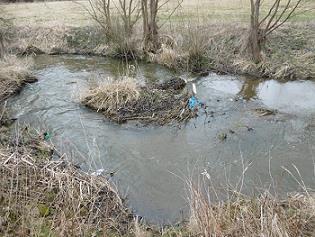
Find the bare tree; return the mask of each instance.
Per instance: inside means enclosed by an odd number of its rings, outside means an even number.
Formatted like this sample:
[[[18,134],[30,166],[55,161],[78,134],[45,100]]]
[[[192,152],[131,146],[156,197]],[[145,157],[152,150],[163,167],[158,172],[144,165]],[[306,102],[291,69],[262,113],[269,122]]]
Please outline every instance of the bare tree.
[[[158,15],[162,8],[172,0],[96,0],[88,0],[89,4],[89,8],[86,9],[92,17],[103,29],[108,39],[117,41],[117,36],[119,41],[126,41],[121,38],[128,38],[132,35],[134,28],[141,16],[143,20],[143,33],[144,51],[155,51],[160,48],[159,39],[159,35],[158,33],[161,26],[158,26]],[[171,11],[168,18],[172,15],[184,0],[177,0],[177,4]],[[123,33],[115,24],[122,22]]]
[[[110,38],[112,29],[111,16],[111,0],[89,0],[89,6],[91,7],[86,9],[94,20],[102,27],[105,33],[106,37]]]
[[[118,10],[120,14],[120,18],[122,19],[124,27],[124,32],[125,30],[126,35],[130,37],[133,31],[134,27],[140,18],[141,17],[140,2],[139,0],[119,0],[119,7],[117,7],[117,11]]]
[[[159,7],[159,0],[142,0],[141,2],[141,6],[143,22],[143,36],[145,52],[146,51],[154,50],[158,48],[158,33],[157,16]]]
[[[166,1],[158,0],[141,0],[141,6],[143,22],[143,30],[144,50],[147,51],[156,51],[159,47],[160,49],[159,38],[159,33],[158,33],[161,26],[158,25],[158,15],[161,10],[166,4],[170,2],[170,0],[164,0]],[[176,5],[172,10],[168,17],[168,19],[173,15],[176,10],[180,7],[183,0],[178,0]]]
[[[262,61],[262,51],[264,46],[266,42],[267,37],[273,32],[280,27],[285,23],[292,17],[294,13],[303,1],[304,0],[273,0],[273,3],[268,12],[264,17],[260,16],[263,0],[250,0],[251,8],[250,27],[248,39],[246,43],[246,49],[252,57],[252,58],[256,64]]]
[[[88,0],[90,8],[86,8],[92,17],[103,29],[108,39],[112,40],[116,40],[117,33],[124,37],[130,37],[133,31],[134,26],[140,18],[140,0],[120,0],[116,1],[106,0]],[[122,23],[124,32],[117,32],[117,28],[115,31],[115,24],[119,24]]]

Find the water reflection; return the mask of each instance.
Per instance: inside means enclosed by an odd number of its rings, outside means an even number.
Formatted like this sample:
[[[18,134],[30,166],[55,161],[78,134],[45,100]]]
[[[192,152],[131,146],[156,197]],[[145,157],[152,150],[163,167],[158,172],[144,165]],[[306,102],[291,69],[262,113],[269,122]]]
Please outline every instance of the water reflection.
[[[238,94],[239,95],[244,99],[247,100],[258,98],[256,96],[257,92],[257,88],[261,82],[262,81],[256,78],[246,77],[244,77],[240,79],[244,82],[243,83],[242,87]]]
[[[315,110],[315,86],[314,82],[308,81],[300,81],[292,82],[280,83],[274,80],[270,80],[260,84],[257,91],[257,95],[260,100],[267,106],[276,109],[283,112],[294,113],[313,113]]]
[[[251,169],[246,173],[248,181],[258,180],[262,185],[270,183],[269,164],[269,156],[273,157],[271,170],[276,181],[282,182],[286,190],[296,190],[296,183],[290,177],[283,175],[282,167],[296,163],[302,174],[306,176],[304,181],[307,185],[314,184],[312,161],[312,151],[309,144],[315,144],[314,126],[310,126],[309,121],[303,116],[298,119],[294,116],[279,122],[272,115],[270,121],[251,112],[263,103],[267,106],[286,109],[300,107],[315,112],[313,96],[315,92],[314,84],[310,82],[292,83],[280,83],[273,81],[260,81],[241,79],[231,76],[220,76],[213,74],[196,82],[198,98],[205,102],[211,111],[212,117],[202,114],[197,118],[182,126],[148,127],[128,125],[118,125],[108,122],[102,115],[81,106],[77,98],[80,91],[89,88],[89,78],[97,71],[106,76],[114,77],[121,67],[120,63],[102,58],[51,57],[43,56],[37,59],[39,81],[27,87],[11,101],[13,115],[19,119],[20,125],[24,122],[32,125],[40,131],[51,131],[53,142],[62,153],[73,154],[74,159],[84,170],[103,168],[107,171],[115,171],[114,181],[119,184],[120,191],[124,192],[128,189],[128,201],[136,213],[154,222],[175,222],[179,219],[181,211],[186,207],[185,183],[179,177],[189,177],[188,169],[192,168],[199,175],[205,168],[218,173],[218,182],[225,182],[223,167],[232,168],[229,172],[230,180],[235,181],[242,170],[241,155],[246,163],[253,162]],[[139,65],[136,77],[148,81],[166,79],[172,77],[174,73],[162,67],[151,64],[152,65]],[[236,96],[241,96],[249,99],[258,96],[256,101],[230,100]],[[219,133],[227,133],[227,139],[223,142],[218,140]],[[298,99],[291,106],[293,99]],[[232,129],[234,133],[228,133]]]
[[[245,79],[239,94],[241,97],[247,100],[252,99],[257,99],[261,101],[266,107],[277,110],[281,112],[293,114],[310,114],[315,112],[315,83],[311,81],[294,81],[286,82],[282,83],[275,80],[261,81],[262,80]]]
[[[208,89],[213,89],[215,90],[226,94],[235,95],[240,92],[240,91],[242,87],[242,81],[238,80],[234,77],[228,76],[220,76],[216,74],[210,74],[206,79],[201,81],[203,87],[207,88]]]

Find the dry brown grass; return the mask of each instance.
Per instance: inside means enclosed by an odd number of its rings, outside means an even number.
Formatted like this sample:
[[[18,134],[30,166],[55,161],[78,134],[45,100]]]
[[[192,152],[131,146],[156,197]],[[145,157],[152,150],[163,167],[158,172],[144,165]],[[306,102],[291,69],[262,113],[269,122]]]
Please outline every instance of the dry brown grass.
[[[73,53],[80,54],[95,53],[102,54],[101,48],[104,47],[103,35],[97,27],[90,27],[74,28],[66,26],[62,24],[56,24],[48,27],[33,25],[27,25],[19,27],[13,27],[7,30],[6,34],[10,36],[8,47],[8,52],[16,54],[25,54],[27,49],[30,47],[35,47],[48,54],[52,54]]]
[[[236,25],[216,24],[211,24],[204,22],[200,24],[194,24],[190,23],[185,25],[176,25],[171,33],[174,43],[164,46],[159,54],[154,57],[152,57],[154,62],[165,65],[169,67],[194,72],[199,72],[211,70],[215,70],[223,72],[233,72],[233,66],[234,60],[239,52],[241,46],[242,36],[246,31],[242,28]]]
[[[156,55],[150,55],[149,60],[156,63],[164,65],[171,68],[180,68],[188,71],[195,72],[199,72],[208,67],[206,58],[211,38],[210,29],[204,25],[202,25],[191,23],[183,25],[178,25],[174,26],[173,32],[164,32],[161,37],[162,44],[161,48]]]
[[[248,237],[258,236],[279,237],[315,236],[315,196],[308,193],[292,195],[283,200],[275,197],[267,192],[262,194],[257,197],[250,197],[237,192],[233,192],[230,197],[223,201],[212,201],[210,192],[201,187],[190,182],[189,184],[190,196],[190,211],[191,209],[190,227],[191,231],[202,236],[222,236],[237,237],[241,236]]]
[[[113,79],[108,78],[106,82],[102,82],[96,87],[90,90],[84,99],[86,104],[94,107],[98,111],[104,111],[109,113],[125,106],[129,102],[133,102],[138,100],[140,95],[140,89],[134,79],[128,77],[124,77],[120,79],[115,81],[111,80]]]
[[[161,38],[166,36],[172,40],[171,44],[162,41],[163,46],[158,54],[148,56],[149,61],[156,62],[176,69],[197,72],[212,70],[226,73],[249,74],[261,77],[270,77],[278,79],[311,79],[315,78],[314,67],[314,1],[305,1],[301,6],[297,15],[288,22],[287,27],[283,26],[271,35],[265,50],[265,60],[257,65],[250,62],[242,53],[242,41],[248,26],[249,12],[249,1],[243,0],[205,1],[207,0],[185,1],[169,20],[168,15],[178,1],[171,1],[165,5],[161,13],[159,23],[164,26],[160,28]],[[6,17],[11,19],[18,27],[9,48],[14,52],[18,52],[30,46],[35,46],[47,53],[57,53],[96,54],[128,58],[126,59],[144,58],[141,42],[142,38],[140,21],[135,27],[133,37],[127,40],[122,33],[120,24],[115,25],[115,42],[107,42],[84,9],[89,3],[85,1],[73,2],[55,2],[12,4],[2,5]],[[266,0],[262,9],[262,14],[266,13],[271,0]],[[112,17],[115,19],[115,9]]]
[[[69,28],[60,24],[56,24],[49,27],[40,27],[29,25],[25,25],[22,27],[16,29],[14,39],[10,43],[10,48],[20,48],[21,50],[25,49],[29,46],[35,46],[39,48],[43,51],[49,53],[53,48],[57,48],[61,49],[65,48],[66,44],[65,38],[68,32],[69,32]]]
[[[88,12],[80,5],[81,3],[87,6],[89,2],[85,1],[65,1],[51,2],[46,1],[42,2],[26,3],[6,4],[2,4],[1,7],[6,14],[6,18],[12,19],[13,23],[17,26],[24,26],[30,25],[37,26],[48,27],[60,24],[70,26],[85,26],[91,24],[93,21],[89,16]]]
[[[176,68],[179,66],[177,65],[180,58],[180,55],[177,50],[172,48],[165,44],[162,44],[161,48],[157,54],[149,53],[148,56],[148,60],[151,62],[157,63],[168,67],[171,68]]]
[[[243,47],[247,31],[246,26],[241,26],[234,24],[212,24],[202,23],[202,25],[190,26],[192,25],[175,26],[171,33],[174,43],[164,46],[159,54],[150,57],[150,60],[176,69],[185,70],[196,72],[212,70],[224,73],[243,74],[247,74],[259,77],[273,78],[279,80],[307,80],[315,78],[315,54],[314,41],[315,37],[314,24],[289,24],[281,28],[270,36],[264,50],[264,56],[261,63],[256,64],[248,57],[243,52]]]
[[[17,92],[25,83],[34,81],[36,79],[31,76],[31,68],[34,62],[29,58],[18,58],[15,56],[10,55],[6,55],[0,62],[0,103],[4,100],[9,96]]]
[[[0,172],[1,176],[0,189],[0,235],[7,236],[106,236],[110,233],[116,233],[112,236],[121,236],[128,232],[133,220],[129,212],[124,206],[115,188],[102,176],[92,176],[80,170],[67,161],[66,155],[57,160],[51,160],[51,147],[37,135],[28,129],[22,129],[9,146],[0,148]]]

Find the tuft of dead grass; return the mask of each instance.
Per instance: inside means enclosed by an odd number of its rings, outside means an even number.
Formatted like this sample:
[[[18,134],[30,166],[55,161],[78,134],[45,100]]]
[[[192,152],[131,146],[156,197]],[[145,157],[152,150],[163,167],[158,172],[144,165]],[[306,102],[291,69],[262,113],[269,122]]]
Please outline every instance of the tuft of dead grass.
[[[21,89],[21,88],[25,83],[32,82],[36,80],[32,75],[30,70],[34,62],[29,58],[18,58],[15,56],[10,55],[6,55],[3,59],[0,60],[0,103],[4,100]]]
[[[177,51],[177,50],[174,49],[165,44],[163,44],[162,43],[161,48],[157,54],[149,53],[148,54],[148,61],[156,63],[162,65],[166,66],[169,68],[178,68],[178,62],[180,57]]]
[[[137,84],[134,79],[127,77],[114,81],[109,78],[104,82],[101,83],[96,87],[90,90],[85,98],[86,104],[90,105],[96,108],[97,112],[102,111],[109,113],[114,110],[118,110],[120,108],[125,106],[129,102],[133,102],[138,100],[140,95],[140,88]]]
[[[315,199],[314,195],[309,195],[308,193],[289,196],[286,199],[282,200],[273,196],[269,193],[264,193],[257,197],[249,197],[238,193],[234,193],[226,200],[216,202],[212,202],[209,196],[210,194],[205,191],[199,186],[190,183],[189,187],[190,195],[189,201],[191,214],[189,227],[193,233],[196,233],[202,236],[226,236],[235,237],[242,236],[247,237],[257,236],[280,237],[288,236],[292,237],[305,236],[314,236],[315,232],[315,208],[314,203]]]

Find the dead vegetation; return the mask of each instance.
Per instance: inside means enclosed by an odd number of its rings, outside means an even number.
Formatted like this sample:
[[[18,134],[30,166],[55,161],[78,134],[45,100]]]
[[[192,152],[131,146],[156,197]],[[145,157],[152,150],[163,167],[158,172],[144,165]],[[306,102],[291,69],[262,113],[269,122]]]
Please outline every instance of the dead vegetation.
[[[162,125],[170,123],[175,121],[180,122],[186,121],[191,118],[196,116],[196,111],[191,111],[188,107],[189,94],[185,91],[180,91],[183,87],[178,84],[174,84],[174,87],[157,85],[150,87],[141,87],[132,79],[128,78],[124,78],[117,81],[108,80],[110,81],[101,83],[96,87],[91,89],[84,98],[82,102],[87,106],[95,110],[104,114],[108,118],[119,123],[123,123],[132,120],[136,120],[145,123],[154,123]]]
[[[20,90],[25,83],[37,81],[32,75],[30,69],[32,65],[32,60],[27,58],[18,58],[15,56],[10,55],[6,55],[0,62],[0,102],[2,102],[11,95],[15,93]]]
[[[150,58],[150,60],[178,70],[186,70],[197,73],[212,70],[220,73],[247,74],[258,77],[269,78],[274,78],[278,80],[311,80],[315,78],[315,55],[314,38],[315,40],[314,24],[293,24],[285,26],[273,33],[266,42],[263,60],[257,64],[242,53],[244,41],[247,34],[246,27],[230,24],[214,24],[200,27],[198,31],[193,31],[190,25],[176,28],[172,33],[174,42],[172,45],[164,45],[160,52]],[[210,36],[208,32],[214,32]]]
[[[60,24],[56,24],[51,26],[34,26],[26,25],[22,27],[12,27],[5,32],[10,38],[9,45],[7,51],[12,54],[37,56],[38,52],[49,54],[92,54],[105,55],[107,52],[107,47],[101,37],[102,35],[97,27],[88,26],[79,28],[75,27],[70,27]],[[33,51],[28,49],[34,49]]]
[[[20,131],[8,145],[0,148],[0,171],[1,175],[0,190],[0,234],[6,236],[109,236],[122,236],[128,232],[133,222],[133,216],[125,207],[117,192],[104,176],[93,176],[80,170],[67,161],[65,156],[57,160],[51,160],[53,150],[44,139],[26,127]]]
[[[126,206],[114,185],[108,181],[108,177],[94,173],[90,174],[82,170],[69,161],[66,154],[60,154],[46,137],[28,126],[20,127],[16,126],[14,136],[10,135],[13,129],[3,129],[8,127],[3,123],[4,117],[0,116],[0,172],[1,176],[0,189],[0,236],[7,236],[118,236],[132,237],[159,236],[169,237],[174,236],[183,236],[184,231],[181,227],[176,228],[169,228],[159,231],[157,227],[147,225],[135,215]],[[53,156],[58,156],[58,159],[53,159]]]
[[[215,201],[209,197],[214,194],[196,185],[189,182],[191,216],[189,225],[192,232],[201,236],[228,236],[235,237],[242,236],[246,237],[259,236],[279,237],[284,236],[296,237],[301,236],[314,236],[315,232],[315,202],[314,195],[308,193],[292,195],[284,199],[280,199],[271,195],[270,193],[266,192],[257,197],[250,197],[237,192],[231,193],[231,195],[226,201]]]
[[[51,160],[54,149],[43,137],[28,127],[24,127],[12,138],[5,145],[0,147],[0,172],[1,176],[0,189],[0,234],[6,236],[133,236],[137,237],[152,236],[176,237],[203,236],[226,236],[237,237],[268,236],[273,237],[288,236],[292,237],[305,236],[315,236],[315,205],[314,196],[309,192],[289,196],[285,199],[279,199],[266,192],[257,197],[249,197],[236,192],[232,193],[228,199],[223,201],[212,201],[210,197],[213,193],[208,193],[202,188],[194,183],[187,183],[190,190],[190,205],[191,215],[189,225],[184,225],[166,228],[161,231],[157,231],[138,221],[124,205],[117,192],[104,176],[94,176],[84,172],[68,162],[65,154],[57,160]]]
[[[151,47],[149,42],[145,51],[143,30],[139,20],[140,5],[133,1],[120,1],[116,3],[109,1],[114,9],[110,18],[111,23],[109,32],[112,36],[111,41],[104,37],[104,29],[106,25],[98,27],[92,25],[76,27],[54,22],[54,25],[36,24],[8,28],[5,34],[11,37],[8,52],[25,54],[29,48],[37,49],[49,54],[86,54],[117,57],[116,58],[145,60],[165,65],[173,69],[199,73],[212,70],[223,73],[248,74],[259,77],[274,78],[281,80],[315,79],[314,62],[315,49],[314,44],[314,25],[310,13],[312,8],[302,5],[299,11],[305,11],[310,20],[303,22],[296,22],[290,18],[284,25],[284,16],[291,13],[290,9],[283,6],[286,11],[280,20],[277,14],[273,17],[275,9],[267,4],[267,8],[261,8],[262,13],[267,10],[268,21],[267,18],[259,27],[267,27],[272,17],[273,18],[268,29],[276,23],[277,30],[272,30],[272,34],[268,33],[268,37],[263,41],[263,50],[259,51],[261,60],[256,62],[249,56],[244,54],[244,45],[248,40],[248,28],[247,24],[235,22],[213,21],[206,18],[191,19],[186,16],[176,12],[175,16],[181,20],[177,23],[163,19],[168,16],[180,5],[175,4],[167,11],[162,10],[156,17],[161,19],[159,23],[152,23],[153,27],[146,26],[147,31],[153,30],[150,34],[159,47]],[[95,9],[94,16],[99,21],[108,19]],[[158,35],[154,32],[157,25]],[[168,8],[162,1],[163,8]],[[276,1],[275,7],[281,1]],[[277,11],[282,11],[280,5]],[[273,10],[269,15],[268,10]],[[282,27],[277,27],[279,23]]]
[[[137,84],[135,80],[131,78],[125,77],[125,78],[115,81],[108,79],[107,82],[100,83],[96,88],[90,90],[88,95],[86,99],[87,104],[92,105],[97,108],[97,112],[102,111],[106,113],[111,113],[111,111],[116,110],[125,106],[132,101],[137,102],[139,98],[140,94],[140,88]]]

